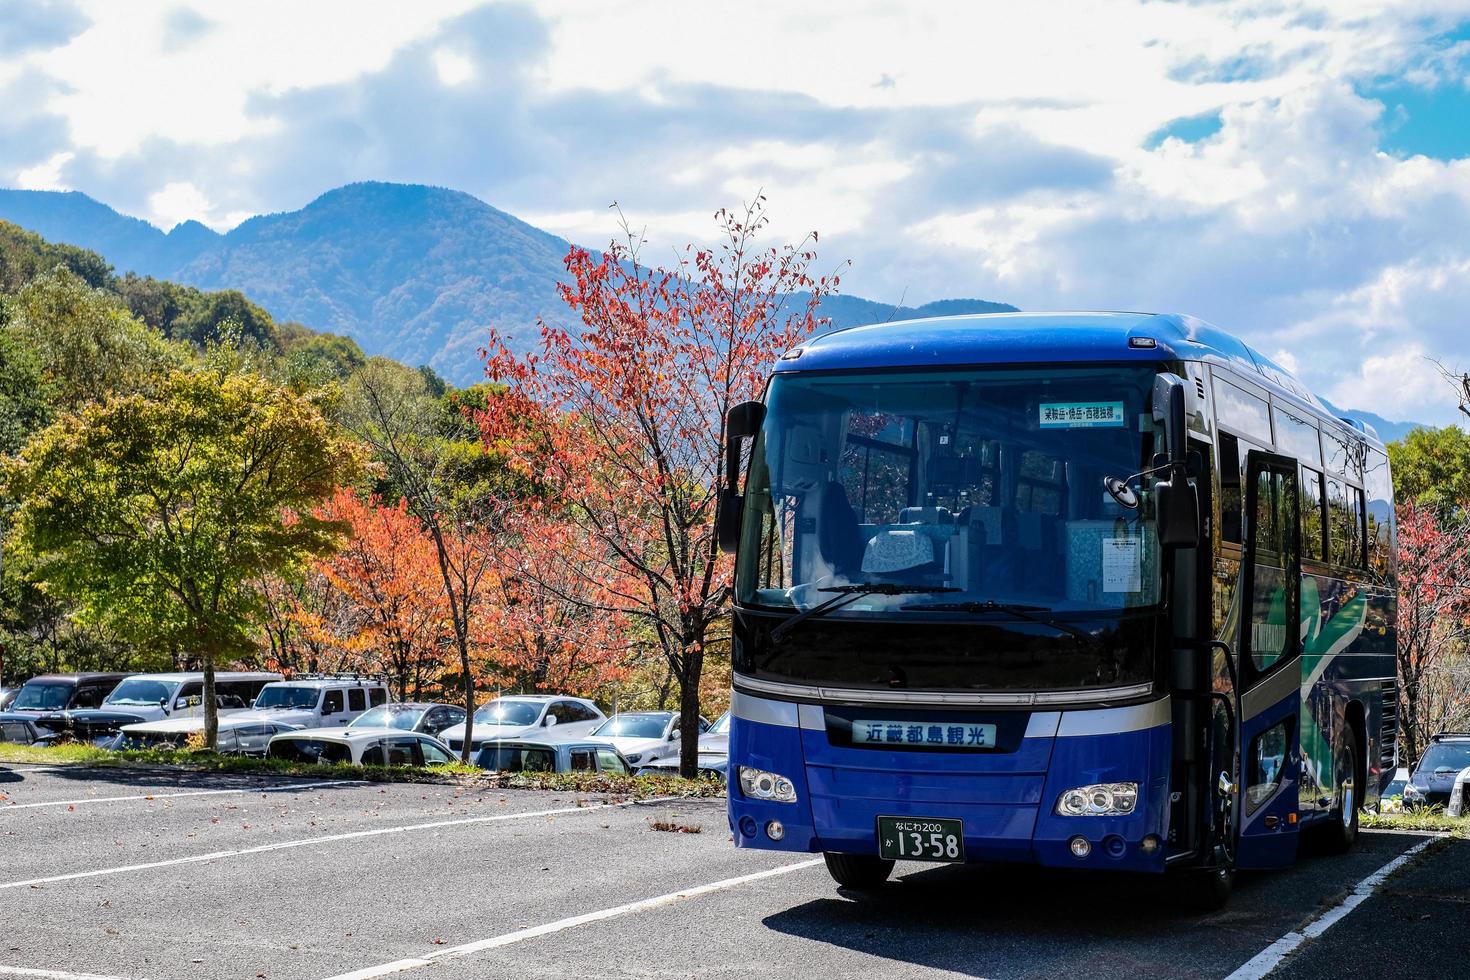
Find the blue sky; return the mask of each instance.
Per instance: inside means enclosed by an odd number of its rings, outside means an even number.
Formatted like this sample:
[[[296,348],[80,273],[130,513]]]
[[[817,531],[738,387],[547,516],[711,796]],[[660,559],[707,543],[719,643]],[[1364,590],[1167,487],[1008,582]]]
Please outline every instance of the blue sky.
[[[1444,424],[1456,418],[1450,391],[1430,382],[1429,357],[1470,370],[1470,0],[1250,0],[1206,3],[1055,0],[1046,4],[847,2],[839,5],[638,0],[409,4],[354,0],[118,4],[99,0],[0,0],[0,185],[78,189],[165,227],[191,217],[224,229],[253,214],[298,208],[332,185],[367,178],[454,186],[575,241],[599,245],[615,232],[606,205],[615,200],[663,246],[707,236],[712,211],[764,189],[780,236],[822,232],[823,262],[853,259],[847,290],[891,302],[973,295],[1033,308],[1115,308],[1189,311],[1245,336],[1339,404]]]

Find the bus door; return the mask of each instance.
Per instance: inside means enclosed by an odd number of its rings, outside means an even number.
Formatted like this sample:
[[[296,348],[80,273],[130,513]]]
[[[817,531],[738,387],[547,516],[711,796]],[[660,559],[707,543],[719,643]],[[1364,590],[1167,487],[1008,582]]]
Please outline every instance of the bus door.
[[[1238,710],[1240,738],[1239,790],[1235,800],[1238,836],[1235,860],[1237,867],[1263,869],[1291,865],[1296,853],[1299,768],[1300,658],[1301,654],[1300,603],[1299,478],[1295,460],[1253,450],[1247,457],[1245,496],[1247,537],[1241,576]]]

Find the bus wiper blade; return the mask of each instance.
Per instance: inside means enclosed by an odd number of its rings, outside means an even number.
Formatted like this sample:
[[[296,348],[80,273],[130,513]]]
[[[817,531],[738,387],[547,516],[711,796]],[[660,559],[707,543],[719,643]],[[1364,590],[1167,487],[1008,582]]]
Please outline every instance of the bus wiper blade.
[[[908,586],[891,583],[855,583],[818,589],[823,593],[835,593],[832,597],[792,616],[775,627],[770,634],[771,645],[779,644],[791,630],[805,620],[817,617],[842,607],[866,595],[887,595],[891,596],[948,593],[961,591],[954,587],[922,586]]]
[[[1102,641],[1092,633],[1049,615],[1053,611],[1049,607],[1012,603],[1002,603],[992,600],[942,603],[911,604],[900,607],[904,611],[942,611],[978,613],[996,612],[1010,615],[1015,618],[1037,623],[1082,639],[1100,648],[1103,646]]]

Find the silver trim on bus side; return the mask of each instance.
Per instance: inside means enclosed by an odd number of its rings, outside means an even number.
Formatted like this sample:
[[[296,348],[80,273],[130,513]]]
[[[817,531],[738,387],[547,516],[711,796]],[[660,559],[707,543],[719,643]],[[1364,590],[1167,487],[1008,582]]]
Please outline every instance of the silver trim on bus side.
[[[1056,733],[1058,737],[1116,734],[1150,729],[1168,723],[1171,719],[1171,698],[1166,696],[1144,704],[1107,709],[1069,711],[1061,713],[1061,724]]]
[[[1059,705],[1139,698],[1150,694],[1154,686],[1147,682],[1130,686],[1081,690],[1024,693],[988,692],[963,693],[959,692],[921,692],[872,690],[837,688],[777,682],[737,676],[734,681],[735,689],[813,701],[912,706],[972,706],[1027,707],[1042,705]]]
[[[1294,669],[1288,666],[1277,670],[1274,675],[1246,690],[1241,700],[1242,721],[1253,717],[1265,709],[1285,699],[1292,693],[1298,691],[1301,685],[1301,673],[1299,665]]]
[[[732,693],[731,706],[732,716],[747,721],[783,727],[798,727],[799,721],[798,705],[791,702],[772,701],[745,694],[737,690]]]

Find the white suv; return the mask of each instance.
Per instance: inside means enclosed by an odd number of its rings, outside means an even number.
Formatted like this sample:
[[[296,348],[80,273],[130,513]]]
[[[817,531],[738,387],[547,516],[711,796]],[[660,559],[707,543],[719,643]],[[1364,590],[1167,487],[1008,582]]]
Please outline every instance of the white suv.
[[[344,726],[371,708],[387,703],[390,693],[383,681],[349,675],[299,675],[292,679],[274,682],[263,686],[250,711],[234,714],[233,719],[251,718],[305,728]]]
[[[559,695],[506,695],[483,705],[474,713],[471,737],[471,751],[477,751],[484,742],[491,741],[548,737],[554,734],[547,729],[555,728],[554,737],[559,740],[587,736],[607,719],[595,702],[582,698]],[[443,730],[438,736],[455,752],[461,751],[464,740],[464,723]]]

